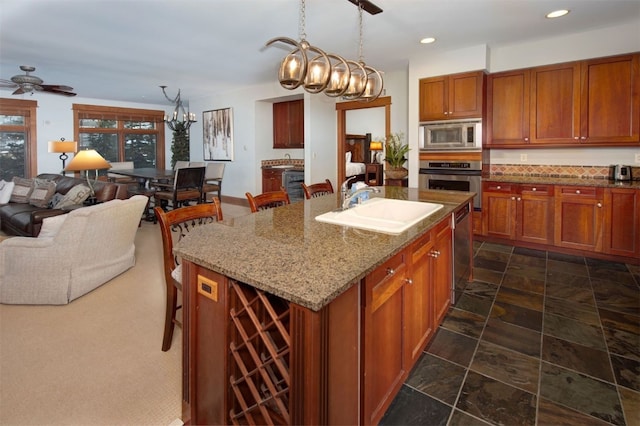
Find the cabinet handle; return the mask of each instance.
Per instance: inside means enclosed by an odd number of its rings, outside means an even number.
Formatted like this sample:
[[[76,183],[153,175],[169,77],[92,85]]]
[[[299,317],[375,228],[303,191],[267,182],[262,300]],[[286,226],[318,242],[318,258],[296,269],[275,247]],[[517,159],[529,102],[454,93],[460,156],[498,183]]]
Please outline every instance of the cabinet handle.
[[[582,135],[581,140],[586,140],[587,139],[584,135],[583,137]]]
[[[529,140],[528,136],[527,138],[526,136],[524,139],[525,142],[528,142]]]
[[[439,252],[441,251],[436,250],[432,250],[429,254],[431,257],[438,258],[441,253]]]
[[[446,111],[444,111],[444,115],[448,115],[448,112]]]
[[[596,204],[598,208],[601,208],[602,207],[602,203],[600,202],[599,202]]]
[[[576,194],[580,194],[582,192],[580,190],[576,190],[575,192]]]
[[[579,140],[579,137],[577,136],[573,138],[575,139],[573,140]]]
[[[517,197],[513,196],[512,195],[511,200],[516,200],[516,198]]]
[[[395,274],[395,270],[392,268],[387,268],[386,273],[387,271],[387,275],[391,275]]]
[[[411,285],[413,284],[413,280],[410,278],[406,278],[405,281],[407,284]]]
[[[517,201],[521,201],[521,197],[517,197]]]
[[[534,191],[537,191],[537,189],[538,188],[534,187],[533,186],[532,191],[536,192]]]
[[[499,185],[495,188],[499,190],[501,189],[501,186]]]

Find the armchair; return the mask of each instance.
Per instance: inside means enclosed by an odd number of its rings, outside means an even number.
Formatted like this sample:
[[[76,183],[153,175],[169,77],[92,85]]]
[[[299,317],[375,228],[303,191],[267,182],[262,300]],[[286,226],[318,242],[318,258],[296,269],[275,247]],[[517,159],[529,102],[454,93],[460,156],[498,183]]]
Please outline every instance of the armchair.
[[[0,242],[0,304],[66,304],[98,287],[135,265],[135,249],[134,240],[142,212],[147,202],[147,197],[137,195],[125,200],[115,200],[71,211],[67,214],[44,219],[41,231],[37,238],[27,237],[13,237]]]

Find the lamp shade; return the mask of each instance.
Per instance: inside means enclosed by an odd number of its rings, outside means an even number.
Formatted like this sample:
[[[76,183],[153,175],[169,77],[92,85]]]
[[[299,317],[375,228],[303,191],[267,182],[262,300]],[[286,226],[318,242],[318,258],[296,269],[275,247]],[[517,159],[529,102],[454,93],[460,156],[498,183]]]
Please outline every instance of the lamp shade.
[[[60,140],[58,141],[49,141],[48,146],[48,153],[69,153],[77,151],[77,142],[73,141]]]
[[[382,142],[376,141],[371,141],[370,144],[369,149],[372,151],[379,151],[383,150],[383,146]]]
[[[107,169],[111,168],[110,163],[105,160],[96,150],[90,149],[82,150],[77,153],[65,169],[65,171],[75,171],[90,170]]]

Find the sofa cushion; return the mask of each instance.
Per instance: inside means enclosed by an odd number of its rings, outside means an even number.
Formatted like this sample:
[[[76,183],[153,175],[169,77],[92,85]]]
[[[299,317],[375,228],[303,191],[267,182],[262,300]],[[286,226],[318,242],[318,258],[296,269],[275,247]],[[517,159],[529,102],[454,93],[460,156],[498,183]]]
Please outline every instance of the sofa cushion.
[[[16,203],[28,203],[29,197],[33,189],[33,180],[24,178],[17,177],[13,177],[14,188],[13,188],[11,197],[9,202]]]
[[[0,204],[5,204],[9,202],[12,194],[13,189],[15,185],[14,181],[7,182],[1,179],[0,184]]]
[[[51,238],[55,237],[65,221],[68,215],[64,214],[62,215],[54,216],[43,219],[41,228],[37,238]]]
[[[34,206],[39,207],[47,207],[50,200],[56,191],[56,182],[49,180],[39,179],[35,178],[33,182],[33,189],[30,195],[29,199],[29,203]]]
[[[56,209],[61,209],[69,206],[82,204],[90,195],[90,188],[83,184],[79,184],[71,188],[58,203],[53,207]]]

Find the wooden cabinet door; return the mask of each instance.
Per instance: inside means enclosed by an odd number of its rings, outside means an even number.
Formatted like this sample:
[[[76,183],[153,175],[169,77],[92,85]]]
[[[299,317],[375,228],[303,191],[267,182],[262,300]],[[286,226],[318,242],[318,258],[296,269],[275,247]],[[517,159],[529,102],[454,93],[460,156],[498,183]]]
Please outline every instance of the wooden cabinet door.
[[[293,101],[279,102],[273,104],[273,148],[304,148],[304,100],[295,100]]]
[[[592,251],[602,251],[603,241],[603,188],[571,186],[555,186],[554,240],[555,246]]]
[[[580,62],[574,62],[563,64],[533,68],[531,72],[531,91],[530,140],[532,144],[557,144],[576,143],[580,136]]]
[[[407,276],[407,251],[402,251],[379,267],[365,278],[363,289],[363,325],[362,344],[364,349],[363,370],[363,417],[361,421],[365,424],[377,424],[390,404],[396,392],[402,385],[407,373],[403,349],[403,323],[404,287]]]
[[[483,182],[482,196],[483,216],[483,235],[509,239],[514,239],[516,235],[516,206],[515,185],[507,183]]]
[[[427,121],[453,119],[482,117],[484,102],[484,89],[486,77],[483,71],[472,71],[474,72],[461,73],[421,79],[419,83],[419,121]]]
[[[604,205],[605,209],[604,230],[604,251],[609,254],[630,257],[640,257],[640,191],[627,188],[606,188],[604,191]]]
[[[582,95],[581,106],[581,142],[588,143],[608,144],[623,143],[636,143],[640,141],[640,54],[634,54],[583,61],[581,83],[584,91]]]
[[[449,76],[448,93],[448,110],[446,114],[448,118],[469,118],[482,117],[483,112],[484,84],[486,78],[484,72],[478,71],[476,72],[462,73]]]
[[[437,327],[442,321],[447,313],[450,306],[453,278],[452,261],[453,263],[452,242],[452,231],[449,222],[445,220],[438,225],[432,232],[435,240],[432,264],[433,297],[434,311],[434,327]]]
[[[516,239],[518,240],[543,244],[553,244],[554,207],[553,198],[553,186],[549,185],[524,185],[522,184],[518,186],[517,206],[517,224]]]
[[[432,288],[431,278],[432,274],[432,264],[434,245],[433,234],[430,232],[423,236],[411,246],[409,256],[411,263],[409,278],[405,287],[405,317],[404,321],[405,345],[405,352],[406,364],[411,365],[417,361],[428,341],[434,333],[434,322]]]
[[[419,102],[420,106],[419,117],[419,121],[425,121],[440,120],[448,118],[446,114],[448,107],[448,80],[447,76],[441,76],[421,79],[419,83]]]
[[[521,145],[529,143],[529,137],[530,107],[529,103],[530,93],[530,73],[528,69],[497,73],[489,76],[487,84],[487,145],[493,146],[510,145]]]
[[[263,169],[262,174],[262,192],[267,192],[280,190],[282,186],[282,169]]]

